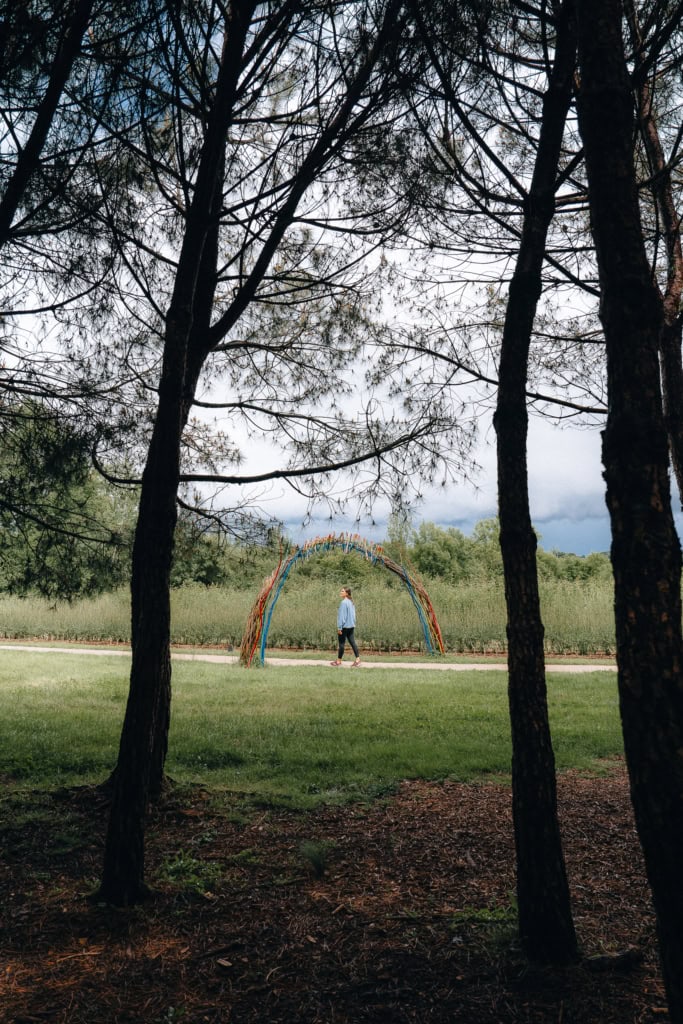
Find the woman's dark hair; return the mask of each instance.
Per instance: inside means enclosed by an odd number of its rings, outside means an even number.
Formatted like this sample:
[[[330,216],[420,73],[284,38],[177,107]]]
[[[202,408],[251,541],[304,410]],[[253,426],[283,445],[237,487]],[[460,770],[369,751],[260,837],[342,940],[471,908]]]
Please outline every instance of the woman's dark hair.
[[[352,599],[351,594],[351,588],[348,586],[343,586],[342,590],[343,589],[349,599]]]

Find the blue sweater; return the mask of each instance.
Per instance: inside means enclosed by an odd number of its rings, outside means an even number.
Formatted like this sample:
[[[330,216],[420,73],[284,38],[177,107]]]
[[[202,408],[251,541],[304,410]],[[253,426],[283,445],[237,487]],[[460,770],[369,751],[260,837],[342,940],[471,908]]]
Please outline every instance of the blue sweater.
[[[338,610],[337,625],[337,629],[354,628],[356,623],[355,607],[352,601],[348,598],[344,598],[341,602]]]

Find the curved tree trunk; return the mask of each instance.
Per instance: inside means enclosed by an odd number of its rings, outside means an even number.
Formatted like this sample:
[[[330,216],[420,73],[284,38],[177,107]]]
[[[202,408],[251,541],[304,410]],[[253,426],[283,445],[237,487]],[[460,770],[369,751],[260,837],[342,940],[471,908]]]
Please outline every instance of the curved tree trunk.
[[[509,293],[501,350],[497,406],[494,421],[497,437],[500,538],[504,569],[508,624],[509,703],[512,734],[513,813],[517,862],[517,887],[520,939],[527,955],[536,960],[559,963],[574,961],[578,954],[557,814],[555,766],[548,719],[543,636],[536,563],[536,536],[530,519],[527,465],[527,421],[526,392],[530,338],[542,285],[541,276],[547,232],[554,210],[556,180],[566,117],[571,100],[576,54],[576,30],[572,2],[564,2],[558,28],[555,63],[544,105],[536,164],[526,205],[521,246]]]
[[[607,350],[609,413],[603,440],[603,458],[612,531],[611,555],[615,581],[615,615],[620,706],[634,812],[656,911],[662,965],[672,1023],[683,1023],[683,886],[680,879],[683,848],[683,639],[681,633],[681,553],[672,515],[668,470],[668,450],[660,387],[658,354],[663,306],[652,279],[643,241],[632,152],[634,117],[632,94],[623,50],[620,0],[579,0],[579,47],[581,70],[579,116],[586,157],[592,222],[601,282],[601,314]]]

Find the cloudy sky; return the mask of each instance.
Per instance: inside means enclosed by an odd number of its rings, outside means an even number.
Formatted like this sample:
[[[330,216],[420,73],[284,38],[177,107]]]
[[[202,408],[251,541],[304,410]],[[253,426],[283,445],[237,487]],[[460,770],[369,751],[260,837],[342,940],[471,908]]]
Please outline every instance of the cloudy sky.
[[[609,550],[609,524],[604,497],[604,483],[602,476],[599,428],[559,428],[536,416],[529,421],[529,485],[532,520],[541,537],[541,545],[547,550],[555,549],[580,554]],[[482,518],[496,514],[496,485],[494,434],[489,430],[488,445],[480,449],[479,457],[482,468],[479,478],[479,490],[464,485],[453,489],[443,497],[433,514],[425,508],[423,517],[444,524],[453,525],[468,533],[473,523]]]
[[[609,523],[605,505],[600,452],[599,428],[558,428],[535,416],[530,421],[529,450],[529,477],[532,518],[544,549],[586,554],[609,549]],[[426,492],[424,502],[414,515],[413,524],[426,520],[441,526],[454,526],[469,534],[476,521],[496,515],[495,438],[491,427],[482,431],[483,439],[478,451],[480,472],[472,483],[455,483]],[[375,526],[366,519],[356,523],[352,510],[350,516],[330,518],[326,509],[320,509],[319,516],[302,526],[306,511],[305,501],[285,486],[279,484],[272,488],[262,505],[269,515],[284,521],[288,533],[297,544],[309,537],[331,532],[353,531],[375,541],[386,538],[388,507],[379,505],[374,511]]]

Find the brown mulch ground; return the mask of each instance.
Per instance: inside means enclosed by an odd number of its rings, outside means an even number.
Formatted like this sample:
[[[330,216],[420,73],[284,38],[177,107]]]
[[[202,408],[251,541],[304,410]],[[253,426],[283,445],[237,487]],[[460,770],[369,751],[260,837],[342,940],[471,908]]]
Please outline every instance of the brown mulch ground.
[[[98,791],[85,789],[36,796],[30,814],[9,802],[0,855],[0,1021],[21,1024],[50,1021],[72,1024],[202,1024],[362,1024],[455,1024],[547,1024],[625,1024],[668,1020],[656,956],[653,921],[622,765],[597,779],[570,772],[559,779],[561,818],[577,928],[585,960],[564,970],[529,966],[516,950],[510,900],[514,887],[509,791],[504,785],[406,782],[394,794],[371,806],[325,807],[306,814],[229,806],[203,790],[174,789],[150,820],[148,832],[149,876],[159,890],[153,902],[127,911],[89,905],[85,895],[94,888],[101,862],[106,806]],[[628,949],[633,952],[622,960],[604,956]]]

